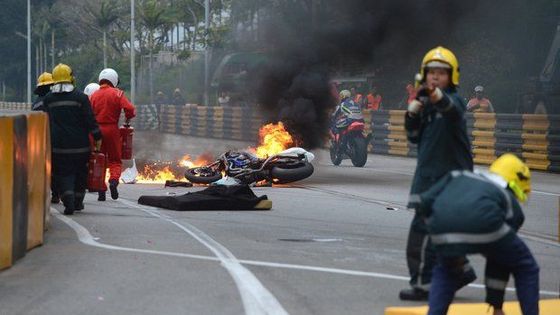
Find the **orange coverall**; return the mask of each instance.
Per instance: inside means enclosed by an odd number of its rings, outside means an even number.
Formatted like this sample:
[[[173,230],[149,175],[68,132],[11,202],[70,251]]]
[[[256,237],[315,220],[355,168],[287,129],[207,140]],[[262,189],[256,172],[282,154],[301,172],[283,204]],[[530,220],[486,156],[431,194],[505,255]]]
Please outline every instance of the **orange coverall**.
[[[102,133],[102,143],[101,150],[107,157],[107,163],[110,174],[109,180],[119,180],[122,169],[122,162],[121,158],[122,150],[122,143],[118,123],[122,110],[124,110],[127,121],[135,116],[135,107],[129,101],[122,90],[113,87],[107,84],[103,84],[98,91],[92,94],[90,99],[94,115]],[[105,184],[105,191],[108,189]]]

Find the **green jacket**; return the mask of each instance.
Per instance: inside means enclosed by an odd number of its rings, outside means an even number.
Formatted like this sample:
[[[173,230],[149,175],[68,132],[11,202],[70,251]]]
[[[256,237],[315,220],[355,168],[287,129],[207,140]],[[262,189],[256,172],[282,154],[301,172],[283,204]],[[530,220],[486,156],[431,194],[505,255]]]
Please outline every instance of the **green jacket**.
[[[453,171],[439,181],[427,191],[421,194],[418,212],[426,220],[431,239],[437,252],[442,255],[453,256],[463,256],[469,253],[478,253],[483,252],[494,246],[499,246],[501,242],[505,242],[520,228],[524,221],[524,216],[521,207],[510,190],[506,188],[507,184],[500,176],[490,173],[473,173],[469,171]],[[487,261],[485,280],[487,294],[486,302],[495,307],[501,309],[504,299],[505,290],[511,271]]]
[[[447,173],[453,170],[473,170],[473,163],[470,143],[467,133],[467,128],[465,115],[466,107],[463,99],[459,96],[453,87],[444,91],[444,98],[436,104],[428,103],[419,115],[412,117],[405,113],[405,127],[409,141],[418,145],[417,164],[411,188],[408,207],[417,209],[420,194],[428,189]]]
[[[461,256],[471,253],[480,253],[506,240],[516,232],[524,221],[524,216],[520,206],[510,190],[506,189],[507,184],[500,176],[490,173],[475,173],[468,171],[452,171],[428,190],[420,195],[420,202],[418,212],[427,219],[427,224],[430,235],[437,252],[445,256]]]

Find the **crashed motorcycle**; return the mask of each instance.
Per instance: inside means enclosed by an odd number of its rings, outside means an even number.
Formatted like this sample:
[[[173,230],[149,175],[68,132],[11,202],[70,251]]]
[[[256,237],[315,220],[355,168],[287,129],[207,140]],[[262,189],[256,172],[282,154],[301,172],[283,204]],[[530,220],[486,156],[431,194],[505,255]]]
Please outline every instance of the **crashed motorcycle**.
[[[221,179],[225,176],[232,178],[243,184],[253,184],[265,181],[269,184],[283,184],[302,180],[312,175],[314,168],[310,162],[315,158],[313,154],[301,148],[295,147],[281,152],[264,159],[256,156],[249,152],[239,151],[229,151],[223,154],[214,162],[209,165],[187,169],[185,173],[186,179],[193,183],[204,184],[209,184],[217,181]]]
[[[337,166],[340,165],[343,159],[351,159],[352,164],[356,167],[362,167],[366,164],[368,155],[367,148],[371,135],[364,136],[365,124],[363,121],[353,121],[347,126],[335,134],[331,129],[330,135],[331,139],[330,148],[330,157],[333,164]]]

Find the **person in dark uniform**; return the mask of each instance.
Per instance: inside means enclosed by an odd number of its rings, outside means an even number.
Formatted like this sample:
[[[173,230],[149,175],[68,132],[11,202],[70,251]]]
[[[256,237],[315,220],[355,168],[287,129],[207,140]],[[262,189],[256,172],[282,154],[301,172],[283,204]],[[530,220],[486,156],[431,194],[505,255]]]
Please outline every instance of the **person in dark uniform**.
[[[486,302],[494,308],[494,315],[503,314],[502,308],[505,288],[510,274],[514,277],[517,294],[523,315],[539,315],[539,267],[529,249],[516,233],[524,221],[524,217],[519,201],[524,202],[531,190],[531,175],[528,167],[514,154],[504,154],[491,164],[488,172],[452,171],[427,191],[421,194],[418,211],[426,220],[431,239],[438,257],[438,262],[433,271],[432,285],[429,296],[429,315],[445,315],[463,276],[464,257],[468,254],[482,254],[486,259],[485,283],[487,293]]]
[[[32,111],[45,111],[44,107],[43,102],[44,97],[50,92],[50,89],[53,84],[52,74],[47,72],[43,72],[39,77],[38,76],[36,90],[35,88],[34,93],[38,96],[35,100],[32,105]],[[60,203],[60,198],[56,192],[56,188],[54,186],[54,178],[51,177],[51,203],[56,204]]]
[[[417,165],[412,183],[409,200],[408,207],[417,210],[419,198],[419,194],[427,190],[440,179],[452,170],[473,170],[473,162],[470,144],[468,136],[465,116],[466,106],[462,97],[457,94],[457,87],[459,83],[459,67],[457,59],[451,51],[441,46],[429,51],[424,57],[420,71],[421,79],[416,98],[408,104],[408,109],[405,115],[405,126],[408,140],[418,146]],[[410,284],[412,288],[401,291],[399,297],[404,300],[427,300],[431,281],[432,268],[435,262],[435,254],[432,247],[425,222],[421,216],[415,211],[408,238],[406,253],[410,276]],[[464,281],[461,287],[477,279],[473,270],[466,260]]]
[[[50,89],[53,84],[52,74],[47,72],[43,72],[38,78],[36,88],[33,93],[37,95],[37,97],[32,105],[32,111],[44,111],[43,100],[46,95],[50,92]]]
[[[88,169],[87,165],[90,154],[89,134],[91,133],[98,149],[101,145],[101,132],[94,118],[89,99],[85,94],[75,89],[72,71],[68,65],[60,64],[53,69],[53,78],[54,84],[51,89],[51,93],[47,94],[43,101],[44,107],[49,116],[51,139],[52,161],[52,168],[56,189],[61,198],[65,208],[64,214],[69,215],[84,208],[83,202],[87,185]]]

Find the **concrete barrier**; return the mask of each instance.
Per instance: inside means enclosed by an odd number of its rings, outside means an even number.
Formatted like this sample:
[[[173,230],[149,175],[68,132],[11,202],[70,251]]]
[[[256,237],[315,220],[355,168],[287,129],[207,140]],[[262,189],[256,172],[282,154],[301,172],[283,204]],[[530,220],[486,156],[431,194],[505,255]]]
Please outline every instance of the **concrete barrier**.
[[[25,115],[0,116],[0,155],[3,159],[0,159],[0,182],[2,186],[0,193],[0,270],[9,267],[17,260],[23,257],[28,250],[42,244],[48,206],[47,200],[50,190],[50,148],[48,132],[48,119],[46,113],[32,113]]]

